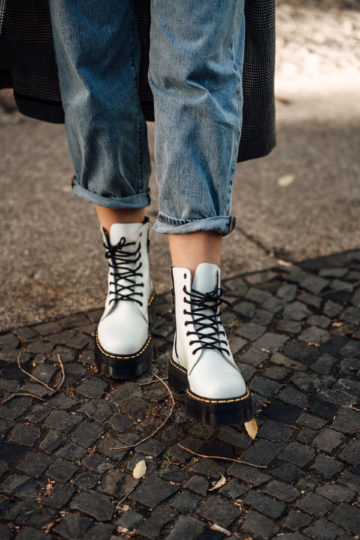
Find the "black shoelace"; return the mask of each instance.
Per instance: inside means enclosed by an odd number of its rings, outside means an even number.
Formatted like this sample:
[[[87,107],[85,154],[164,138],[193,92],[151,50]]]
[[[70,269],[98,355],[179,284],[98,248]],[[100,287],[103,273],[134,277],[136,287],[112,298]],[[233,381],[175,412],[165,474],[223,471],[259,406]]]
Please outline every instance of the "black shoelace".
[[[110,259],[109,266],[114,271],[109,274],[114,277],[114,281],[110,282],[110,285],[114,285],[114,289],[108,293],[115,296],[109,300],[109,304],[120,300],[136,302],[142,306],[143,304],[136,296],[143,296],[143,292],[134,290],[137,287],[144,287],[144,283],[136,283],[136,276],[144,276],[139,271],[142,265],[141,262],[136,266],[141,256],[140,251],[141,247],[140,243],[135,251],[128,251],[123,249],[136,244],[136,242],[126,242],[126,238],[122,237],[118,243],[113,246],[109,243],[109,245],[103,244],[106,249],[105,258]]]
[[[222,298],[222,288],[217,288],[207,293],[202,293],[194,289],[189,292],[184,285],[183,292],[190,297],[183,300],[193,308],[191,312],[184,310],[184,314],[192,315],[193,319],[193,323],[196,327],[196,331],[192,332],[188,331],[186,335],[195,335],[198,339],[190,341],[190,345],[198,343],[198,347],[191,352],[193,354],[202,349],[214,349],[229,354],[226,341],[220,337],[225,335],[225,331],[219,330],[220,318],[220,304],[223,302],[231,306],[231,303]],[[191,324],[191,321],[186,321],[185,326]],[[206,313],[206,311],[211,311],[212,314]]]

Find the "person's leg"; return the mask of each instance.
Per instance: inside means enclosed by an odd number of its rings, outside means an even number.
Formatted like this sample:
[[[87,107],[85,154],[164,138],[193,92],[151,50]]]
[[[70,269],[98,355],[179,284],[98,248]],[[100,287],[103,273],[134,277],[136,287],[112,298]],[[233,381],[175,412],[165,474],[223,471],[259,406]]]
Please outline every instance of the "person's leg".
[[[154,230],[168,234],[173,264],[172,275],[175,304],[176,331],[172,358],[169,365],[169,382],[174,390],[186,390],[188,412],[201,421],[214,424],[246,422],[252,418],[251,398],[243,378],[233,358],[220,318],[221,289],[219,268],[222,236],[230,232],[235,220],[230,216],[232,186],[241,131],[242,89],[242,69],[245,31],[244,0],[211,0],[205,3],[186,0],[171,5],[165,0],[152,0],[152,12],[149,81],[154,95],[155,113],[155,161],[159,186],[159,214]]]
[[[222,235],[216,232],[210,231],[199,231],[194,233],[182,234],[172,234],[168,236],[173,266],[178,267],[185,267],[189,269],[194,276],[197,266],[204,262],[213,264],[220,266],[221,255]]]
[[[152,297],[152,285],[149,275],[148,246],[148,222],[145,218],[144,207],[150,203],[148,186],[150,166],[146,124],[140,105],[138,90],[138,76],[140,64],[140,46],[132,0],[109,0],[100,6],[93,0],[51,0],[49,2],[62,101],[65,114],[65,126],[75,174],[72,184],[74,193],[95,205],[101,226],[106,258],[109,262],[108,289],[104,312],[97,328],[95,348],[95,355],[100,371],[110,376],[126,378],[140,374],[151,361],[151,338],[148,327],[148,304]]]
[[[108,0],[101,5],[94,0],[50,0],[49,5],[62,102],[65,114],[65,127],[75,174],[72,184],[74,194],[103,207],[113,209],[137,209],[146,207],[150,202],[148,185],[150,173],[150,161],[147,140],[147,128],[138,96],[138,76],[141,52],[132,0]]]
[[[145,210],[141,208],[142,209],[113,209],[107,208],[96,204],[96,209],[98,218],[101,225],[107,234],[110,234],[110,230],[112,225],[116,223],[142,223],[145,218]]]

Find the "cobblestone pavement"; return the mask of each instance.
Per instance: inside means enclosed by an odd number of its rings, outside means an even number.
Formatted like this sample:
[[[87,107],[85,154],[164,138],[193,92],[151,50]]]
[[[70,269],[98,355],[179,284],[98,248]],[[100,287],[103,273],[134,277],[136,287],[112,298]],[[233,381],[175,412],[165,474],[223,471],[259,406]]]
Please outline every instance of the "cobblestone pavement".
[[[0,336],[1,390],[4,399],[0,406],[1,445],[0,449],[1,539],[107,539],[111,538],[172,539],[272,538],[280,535],[283,540],[353,538],[360,532],[360,514],[358,494],[360,489],[360,442],[358,437],[360,424],[360,251],[352,251],[226,279],[223,284],[232,306],[223,310],[223,319],[231,339],[232,349],[253,393],[259,432],[255,441],[251,441],[240,425],[213,428],[194,423],[185,414],[182,403],[178,401],[167,424],[152,437],[132,448],[113,449],[125,444],[134,444],[153,432],[170,412],[171,400],[165,386],[149,372],[138,380],[120,383],[98,377],[93,358],[93,337],[100,310],[82,313],[55,321],[15,329]],[[157,296],[152,325],[155,344],[153,372],[165,377],[173,333],[172,297],[168,294]],[[178,443],[200,454],[243,460],[253,465],[196,456],[179,447]],[[59,380],[58,352],[64,365],[65,379],[60,390],[50,395]],[[133,477],[134,465],[144,459],[148,468],[140,480]],[[22,366],[49,387],[38,384],[18,368],[17,359],[20,349]],[[36,394],[41,400],[27,396],[5,399],[17,392]]]

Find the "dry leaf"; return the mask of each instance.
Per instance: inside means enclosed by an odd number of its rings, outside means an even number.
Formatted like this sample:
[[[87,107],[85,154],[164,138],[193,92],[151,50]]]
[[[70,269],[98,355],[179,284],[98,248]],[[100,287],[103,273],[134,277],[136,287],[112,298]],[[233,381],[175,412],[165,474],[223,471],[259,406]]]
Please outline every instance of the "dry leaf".
[[[345,324],[343,323],[345,322],[339,321],[335,321],[337,322],[334,322],[330,325],[334,327],[339,327]]]
[[[278,178],[277,183],[280,187],[286,187],[292,184],[295,178],[295,175],[293,174],[288,174]]]
[[[277,259],[278,264],[284,266],[288,267],[292,266],[292,263],[288,261],[286,261],[282,259]]]
[[[256,421],[254,417],[253,419],[245,423],[244,426],[249,436],[254,440],[256,437],[258,430],[257,422]]]
[[[140,460],[135,466],[133,470],[133,477],[136,479],[142,478],[145,475],[146,471],[146,465],[145,460]]]
[[[216,523],[215,523],[210,526],[210,527],[212,530],[225,534],[226,536],[230,536],[231,534],[231,532],[223,527]]]
[[[207,490],[209,491],[213,491],[217,489],[218,489],[223,486],[226,482],[227,481],[225,476],[220,472],[220,478],[212,487]]]

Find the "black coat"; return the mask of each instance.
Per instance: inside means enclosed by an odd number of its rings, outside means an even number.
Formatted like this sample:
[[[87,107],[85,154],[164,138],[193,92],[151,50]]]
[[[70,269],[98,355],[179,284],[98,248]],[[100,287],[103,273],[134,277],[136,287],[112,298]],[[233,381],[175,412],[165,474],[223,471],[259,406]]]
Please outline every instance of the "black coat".
[[[0,0],[0,88],[14,88],[14,93],[18,108],[23,114],[44,121],[63,123],[64,119],[53,47],[52,33],[47,0]],[[242,132],[237,161],[243,161],[263,156],[269,153],[276,145],[275,128],[274,78],[275,54],[275,0],[245,0],[246,39],[243,72],[243,93],[244,99]],[[150,0],[134,0],[142,51],[141,71],[139,82],[139,95],[146,120],[154,121],[153,97],[147,78],[149,51]]]

